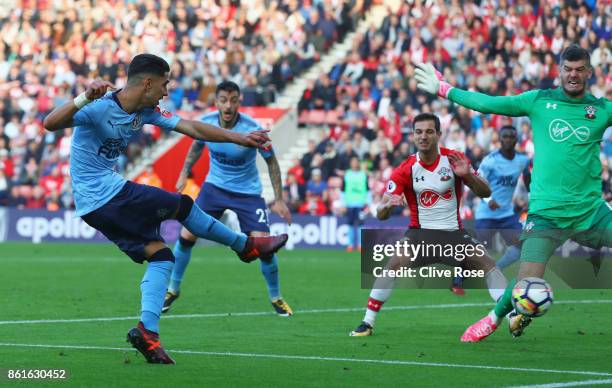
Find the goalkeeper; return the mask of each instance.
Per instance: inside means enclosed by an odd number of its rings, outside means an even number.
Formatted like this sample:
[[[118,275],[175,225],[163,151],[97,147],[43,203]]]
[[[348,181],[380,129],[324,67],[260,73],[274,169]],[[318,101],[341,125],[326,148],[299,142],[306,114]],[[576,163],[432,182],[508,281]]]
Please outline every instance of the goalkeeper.
[[[612,209],[602,198],[600,144],[604,132],[612,123],[612,103],[604,98],[596,98],[587,91],[587,82],[593,72],[588,51],[576,45],[570,45],[562,54],[560,64],[560,88],[531,90],[516,96],[505,96],[495,97],[480,93],[461,90],[452,86],[443,80],[441,74],[428,64],[418,65],[415,75],[419,89],[448,99],[462,106],[484,113],[491,113],[512,116],[528,116],[532,122],[535,153],[532,175],[531,194],[528,217],[520,238],[522,245],[518,280],[528,277],[543,277],[547,261],[556,249],[568,239],[593,248],[612,245]],[[517,279],[509,283],[502,298],[488,315],[468,328],[460,339],[464,342],[479,342],[494,332],[500,324],[504,316],[512,311],[511,292]],[[509,319],[511,335],[520,336],[532,319],[514,312]]]

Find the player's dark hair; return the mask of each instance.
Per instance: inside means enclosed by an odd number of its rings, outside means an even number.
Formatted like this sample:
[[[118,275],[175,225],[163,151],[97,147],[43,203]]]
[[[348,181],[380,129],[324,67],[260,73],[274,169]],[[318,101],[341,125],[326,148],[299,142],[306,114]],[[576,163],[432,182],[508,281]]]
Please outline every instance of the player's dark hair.
[[[162,58],[152,54],[139,54],[133,58],[128,67],[128,80],[144,74],[151,74],[162,77],[170,71],[169,64]]]
[[[223,81],[217,85],[215,93],[216,97],[221,91],[225,91],[229,93],[233,92],[237,92],[239,96],[241,92],[239,87],[235,82],[229,81],[225,80],[227,81]]]
[[[510,125],[506,125],[502,127],[499,132],[500,134],[504,131],[506,130],[515,131],[513,132],[518,133],[517,129],[514,126]]]
[[[441,126],[439,118],[434,114],[426,112],[425,113],[421,113],[416,116],[413,121],[413,131],[416,123],[422,121],[434,121],[435,128],[437,132],[441,132]]]
[[[575,61],[584,60],[589,67],[591,64],[589,51],[583,48],[576,44],[571,44],[562,52],[561,57],[561,65],[565,61]]]

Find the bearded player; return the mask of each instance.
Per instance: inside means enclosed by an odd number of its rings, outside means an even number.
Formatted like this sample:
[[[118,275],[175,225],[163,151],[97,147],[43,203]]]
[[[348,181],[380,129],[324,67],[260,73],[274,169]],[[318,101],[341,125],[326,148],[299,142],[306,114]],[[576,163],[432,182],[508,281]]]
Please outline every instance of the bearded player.
[[[269,226],[266,203],[261,196],[262,188],[256,164],[257,151],[253,148],[248,148],[230,143],[215,143],[195,140],[189,151],[177,183],[177,189],[181,191],[193,166],[201,156],[205,146],[209,147],[211,159],[210,170],[196,200],[196,204],[209,214],[218,220],[228,208],[236,213],[240,224],[241,231],[250,236],[269,236]],[[215,96],[215,104],[218,110],[202,117],[201,122],[211,125],[219,126],[229,133],[237,133],[245,135],[262,130],[261,126],[249,116],[239,112],[241,93],[238,85],[230,81],[224,81],[217,85]],[[182,228],[180,237],[173,249],[176,261],[162,311],[167,312],[179,296],[183,277],[190,260],[192,249],[198,238],[186,228]],[[293,314],[291,307],[281,296],[280,290],[277,255],[260,257],[260,270],[266,282],[270,301],[276,313],[280,316],[287,317]],[[270,208],[291,223],[291,213],[282,199],[282,186],[280,168],[272,147],[258,150],[267,164],[275,196]]]
[[[495,97],[480,93],[461,90],[448,84],[431,65],[420,65],[415,74],[419,88],[476,111],[511,116],[528,116],[532,122],[535,153],[533,165],[530,203],[528,217],[521,237],[522,243],[518,280],[528,277],[543,278],[547,261],[556,249],[568,239],[595,249],[612,245],[612,209],[602,198],[600,145],[604,131],[612,124],[612,104],[606,98],[596,98],[587,91],[587,83],[593,72],[588,51],[576,45],[571,45],[561,54],[560,75],[561,88],[555,89],[537,89],[514,96],[503,96]],[[503,296],[488,315],[468,328],[460,339],[465,342],[478,342],[493,333],[500,324],[504,316],[512,311],[511,295],[516,279],[509,283]],[[516,313],[509,321],[511,334],[519,337],[530,322],[531,318]]]

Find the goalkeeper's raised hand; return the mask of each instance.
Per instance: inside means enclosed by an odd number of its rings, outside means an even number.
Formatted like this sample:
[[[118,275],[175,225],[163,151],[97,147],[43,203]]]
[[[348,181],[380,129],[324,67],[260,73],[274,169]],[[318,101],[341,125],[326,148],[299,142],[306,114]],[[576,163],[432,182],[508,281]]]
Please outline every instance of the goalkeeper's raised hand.
[[[430,64],[417,64],[415,71],[415,78],[417,82],[417,87],[426,92],[432,94],[436,94],[440,97],[444,98],[448,98],[448,94],[452,88],[452,86],[444,80],[442,74],[438,71]]]

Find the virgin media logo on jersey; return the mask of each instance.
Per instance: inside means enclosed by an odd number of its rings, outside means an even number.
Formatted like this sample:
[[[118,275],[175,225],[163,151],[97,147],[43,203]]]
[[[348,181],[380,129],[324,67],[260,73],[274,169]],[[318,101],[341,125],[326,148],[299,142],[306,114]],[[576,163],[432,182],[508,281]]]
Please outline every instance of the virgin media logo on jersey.
[[[452,189],[448,189],[448,190],[441,194],[433,190],[428,189],[421,192],[419,199],[420,204],[424,207],[433,207],[440,199],[448,201],[452,200],[453,196],[453,192]]]
[[[574,127],[563,119],[555,119],[550,123],[549,128],[549,134],[552,140],[556,142],[562,142],[567,140],[575,136],[579,140],[584,142],[588,140],[590,136],[590,132],[589,127],[583,126],[576,128],[572,128]]]

